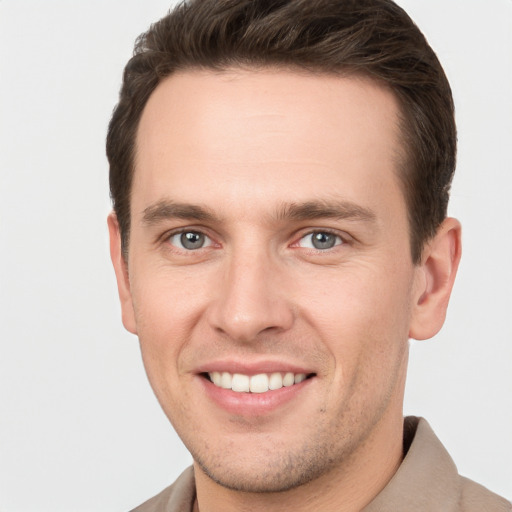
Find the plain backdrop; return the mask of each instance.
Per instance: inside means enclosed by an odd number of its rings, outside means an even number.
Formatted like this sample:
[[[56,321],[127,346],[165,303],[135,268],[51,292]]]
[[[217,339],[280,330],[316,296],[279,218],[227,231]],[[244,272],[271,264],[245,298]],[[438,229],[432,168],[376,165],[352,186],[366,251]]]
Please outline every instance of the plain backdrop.
[[[171,6],[165,0],[0,0],[0,511],[7,512],[121,511],[130,509],[168,485],[191,460],[162,413],[148,385],[141,363],[137,339],[122,329],[114,276],[109,259],[105,218],[110,209],[104,143],[107,123],[117,97],[123,66],[131,54],[134,39]],[[512,0],[400,0],[436,50],[453,85],[459,129],[459,158],[450,211],[464,223],[464,255],[444,331],[431,341],[412,343],[405,413],[426,416],[463,473],[506,497],[512,497],[512,99]]]

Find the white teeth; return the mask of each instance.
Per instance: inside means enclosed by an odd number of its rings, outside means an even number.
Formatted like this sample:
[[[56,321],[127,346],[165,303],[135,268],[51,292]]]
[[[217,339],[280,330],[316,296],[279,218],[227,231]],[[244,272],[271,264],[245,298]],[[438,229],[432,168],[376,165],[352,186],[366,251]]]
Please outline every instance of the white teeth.
[[[302,373],[300,374],[296,374],[294,377],[294,383],[297,384],[305,380],[306,378],[306,374]]]
[[[275,390],[279,389],[283,387],[283,379],[281,373],[273,373],[270,375],[269,384],[269,389],[271,390]]]
[[[221,375],[220,387],[224,388],[225,389],[231,389],[232,387],[232,376],[231,374],[227,372],[223,372]]]
[[[250,392],[250,380],[249,376],[240,374],[233,374],[232,383],[231,387],[233,391],[242,392]]]
[[[259,374],[251,377],[250,380],[250,391],[253,393],[261,393],[265,392],[269,390],[269,377],[265,374]]]
[[[294,374],[290,372],[287,372],[283,378],[283,386],[288,387],[294,384]]]
[[[215,371],[208,374],[212,382],[217,386],[226,389],[231,389],[237,392],[263,393],[272,390],[277,390],[283,387],[287,387],[300,383],[306,379],[306,373],[293,374],[291,371],[284,374],[277,372],[270,374],[259,374],[251,376],[240,374],[231,374],[228,372],[219,372]]]
[[[220,372],[212,372],[210,375],[210,376],[212,380],[215,385],[220,387],[221,385],[221,380],[222,378]]]

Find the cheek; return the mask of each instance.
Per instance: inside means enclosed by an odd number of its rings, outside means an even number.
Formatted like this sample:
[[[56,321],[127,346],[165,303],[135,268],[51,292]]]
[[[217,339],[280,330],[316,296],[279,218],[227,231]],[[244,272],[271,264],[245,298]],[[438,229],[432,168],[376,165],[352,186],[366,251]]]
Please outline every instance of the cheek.
[[[404,384],[408,349],[408,330],[409,318],[406,287],[394,286],[382,286],[384,281],[353,279],[346,278],[343,283],[331,288],[332,293],[330,302],[317,299],[313,302],[318,306],[309,317],[313,330],[320,334],[322,344],[328,352],[333,365],[327,377],[329,388],[334,391],[326,396],[325,408],[335,412],[334,417],[336,423],[350,421],[354,421],[354,429],[359,425],[374,421],[401,393]],[[320,307],[320,302],[324,302],[324,307]]]
[[[171,421],[187,412],[183,410],[193,403],[193,397],[189,396],[190,378],[189,371],[196,352],[194,345],[199,340],[208,339],[211,335],[205,326],[204,317],[218,281],[218,273],[198,266],[181,269],[168,267],[164,264],[138,268],[132,283],[132,294],[143,363],[150,383],[162,407]]]
[[[134,306],[142,359],[149,382],[157,399],[170,421],[174,424],[175,418],[188,414],[183,410],[188,402],[187,393],[187,386],[183,379],[180,360],[183,349],[190,337],[186,327],[186,320],[179,293],[169,293],[166,287],[156,286],[149,286],[143,290],[139,290],[138,299]]]
[[[171,269],[164,266],[157,268],[151,268],[144,272],[136,273],[137,278],[132,282],[132,293],[137,324],[139,331],[153,333],[150,340],[152,344],[158,345],[162,344],[167,345],[169,341],[182,338],[190,330],[203,310],[208,296],[207,281],[199,272],[183,271],[179,269]]]
[[[141,273],[134,273],[137,277],[131,284],[134,310],[142,356],[147,375],[158,398],[162,402],[162,394],[167,389],[178,385],[178,377],[180,373],[180,355],[189,340],[201,310],[200,298],[203,294],[198,292],[196,287],[187,281],[171,275],[164,270]]]
[[[389,271],[379,272],[378,269],[369,266],[349,269],[326,280],[315,279],[317,286],[308,288],[316,292],[303,295],[302,306],[303,316],[313,329],[320,334],[323,343],[327,348],[344,380],[350,380],[353,373],[363,366],[371,368],[393,367],[407,346],[411,307],[410,303],[411,289],[410,279],[391,267]]]
[[[336,325],[342,328],[361,327],[366,332],[371,331],[373,325],[389,325],[390,329],[399,322],[407,322],[411,308],[412,284],[412,271],[410,276],[391,266],[380,265],[384,269],[374,268],[370,265],[362,266],[355,268],[345,268],[328,274],[324,272],[309,276],[303,280],[296,291],[295,295],[302,304],[303,311],[308,312],[311,319],[317,319],[319,325],[329,326]],[[300,282],[300,278],[295,281]]]

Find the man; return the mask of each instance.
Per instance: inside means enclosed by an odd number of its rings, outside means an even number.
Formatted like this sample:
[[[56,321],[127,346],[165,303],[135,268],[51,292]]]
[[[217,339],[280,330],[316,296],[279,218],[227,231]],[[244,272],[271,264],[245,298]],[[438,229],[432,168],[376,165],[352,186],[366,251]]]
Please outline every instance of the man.
[[[390,0],[328,1],[201,0],[181,5],[138,40],[135,54],[126,67],[120,100],[112,118],[107,141],[114,212],[109,218],[112,257],[117,278],[125,328],[139,336],[146,372],[160,404],[194,458],[194,464],[175,484],[137,509],[141,511],[320,510],[352,511],[449,510],[510,510],[510,503],[456,474],[455,466],[424,420],[402,416],[409,338],[429,339],[442,327],[461,252],[459,222],[446,216],[449,189],[455,165],[456,138],[451,90],[437,58],[409,17]]]

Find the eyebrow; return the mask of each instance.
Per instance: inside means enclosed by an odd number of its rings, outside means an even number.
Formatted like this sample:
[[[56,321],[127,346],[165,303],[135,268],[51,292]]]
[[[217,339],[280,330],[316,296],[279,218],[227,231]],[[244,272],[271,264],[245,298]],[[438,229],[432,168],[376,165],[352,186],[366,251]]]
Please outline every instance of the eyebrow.
[[[300,221],[328,218],[339,220],[349,220],[371,222],[375,221],[376,217],[375,213],[369,209],[348,201],[340,201],[314,200],[301,203],[286,203],[280,206],[272,217],[279,221],[287,220]],[[143,210],[142,222],[147,225],[154,225],[166,220],[175,219],[193,220],[212,223],[220,222],[219,217],[208,208],[200,205],[176,202],[171,200],[161,200]]]
[[[350,220],[372,222],[376,220],[376,216],[374,212],[369,209],[348,201],[340,200],[331,201],[323,200],[316,200],[302,203],[296,203],[284,204],[278,211],[277,219],[290,219],[298,221],[310,220],[324,218],[329,218],[339,220]]]
[[[145,225],[153,225],[166,220],[173,219],[178,219],[195,220],[203,222],[214,222],[219,220],[215,214],[209,209],[203,206],[185,203],[180,203],[169,200],[162,200],[144,209],[142,220]]]

